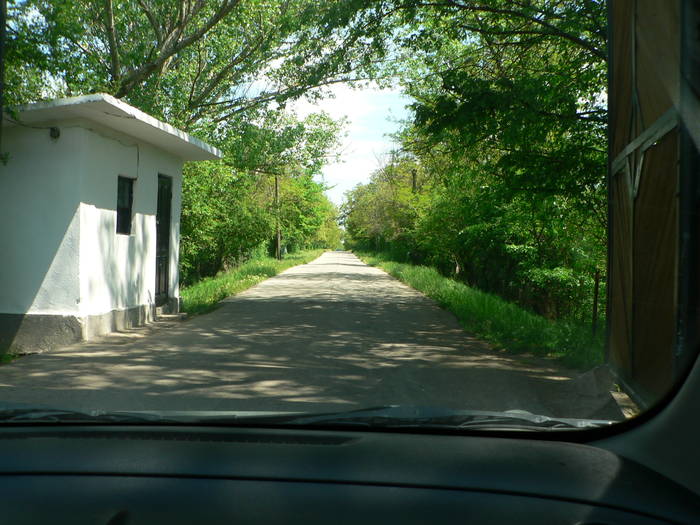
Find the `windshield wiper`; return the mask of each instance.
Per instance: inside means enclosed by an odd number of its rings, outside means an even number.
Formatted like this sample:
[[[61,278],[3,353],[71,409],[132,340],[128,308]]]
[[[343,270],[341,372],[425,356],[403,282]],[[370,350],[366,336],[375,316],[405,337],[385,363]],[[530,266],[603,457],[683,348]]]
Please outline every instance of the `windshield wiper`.
[[[163,416],[147,412],[129,412],[96,410],[86,411],[80,411],[46,408],[11,408],[7,409],[0,409],[0,424],[13,423],[144,423],[163,422],[167,420]]]
[[[0,423],[100,423],[183,424],[241,426],[287,426],[317,428],[328,427],[351,428],[395,428],[428,429],[561,430],[592,428],[611,424],[615,421],[549,417],[520,410],[511,410],[503,412],[471,410],[456,410],[441,408],[397,405],[393,406],[382,406],[348,411],[311,414],[300,412],[234,411],[106,411],[102,410],[78,411],[44,408],[22,408],[0,409]]]
[[[614,421],[567,418],[557,418],[534,414],[520,410],[512,410],[503,412],[470,410],[454,410],[445,408],[419,407],[398,405],[375,407],[348,411],[318,414],[273,414],[249,415],[235,414],[228,416],[224,413],[198,419],[198,423],[246,425],[287,425],[305,427],[347,427],[445,429],[478,429],[551,430],[566,430],[601,427],[614,423]]]

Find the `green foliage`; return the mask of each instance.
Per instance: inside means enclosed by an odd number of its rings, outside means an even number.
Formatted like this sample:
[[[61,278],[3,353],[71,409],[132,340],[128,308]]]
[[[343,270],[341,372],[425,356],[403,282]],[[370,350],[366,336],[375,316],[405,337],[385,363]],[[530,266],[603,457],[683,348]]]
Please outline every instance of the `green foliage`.
[[[435,300],[442,307],[455,314],[466,330],[501,348],[516,352],[529,352],[536,355],[558,358],[566,365],[579,368],[589,368],[601,363],[603,359],[603,336],[593,336],[589,326],[569,321],[553,321],[532,313],[495,295],[484,292],[443,276],[433,268],[396,262],[377,254],[360,253],[361,258],[369,264],[380,267],[398,279]]]
[[[318,209],[321,219],[320,225],[313,235],[307,241],[307,245],[311,248],[343,249],[343,232],[338,223],[339,212],[336,206],[326,198],[324,198]]]
[[[247,289],[293,266],[310,262],[320,256],[323,250],[313,250],[288,255],[281,261],[267,257],[257,257],[216,276],[204,279],[191,286],[181,288],[182,307],[184,312],[193,315],[205,313],[216,308],[219,302],[223,299]]]
[[[343,208],[343,220],[352,245],[358,248],[385,251],[399,260],[430,264],[446,275],[518,303],[534,312],[552,319],[590,320],[594,290],[593,275],[605,266],[605,245],[598,240],[604,235],[600,225],[568,203],[569,199],[557,195],[535,200],[507,192],[494,185],[489,187],[478,173],[467,173],[454,177],[446,183],[419,183],[414,193],[412,181],[405,178],[387,179],[380,169],[367,185],[360,186],[349,193]]]
[[[355,62],[372,63],[363,57],[378,50],[377,45],[368,49],[352,45],[359,36],[347,34],[343,24],[368,3],[339,1],[319,3],[311,0],[222,0],[215,2],[175,2],[168,0],[121,1],[57,0],[18,0],[10,3],[9,16],[8,76],[9,100],[27,102],[46,97],[101,92],[109,93],[177,126],[189,130],[213,130],[218,123],[226,123],[253,108],[264,107],[271,103],[282,105],[328,83],[355,79],[354,68],[347,65]]]
[[[406,123],[396,139],[403,153],[372,175],[371,181],[348,192],[342,215],[352,245],[387,252],[400,260],[430,264],[443,273],[487,292],[494,293],[548,318],[591,323],[595,273],[606,268],[605,120],[605,5],[601,2],[552,3],[541,0],[522,2],[495,0],[487,2],[394,2],[393,71],[412,100],[413,120]],[[417,173],[417,184],[408,174]]]
[[[22,356],[18,355],[6,353],[7,354],[0,354],[0,366],[9,364],[13,361]]]
[[[274,181],[270,178],[238,172],[221,162],[189,163],[184,170],[180,255],[181,279],[184,284],[190,284],[267,252],[266,246],[275,235],[278,215],[285,251],[289,252],[311,248],[338,248],[340,229],[336,221],[337,212],[323,192],[324,186],[309,175],[280,178],[280,191],[279,208],[274,205]]]
[[[272,218],[256,193],[255,178],[235,171],[219,161],[202,163],[188,163],[184,170],[183,179],[180,256],[181,279],[184,284],[190,284],[203,277],[213,275],[224,268],[232,266],[248,258],[256,248],[271,237],[274,227]]]

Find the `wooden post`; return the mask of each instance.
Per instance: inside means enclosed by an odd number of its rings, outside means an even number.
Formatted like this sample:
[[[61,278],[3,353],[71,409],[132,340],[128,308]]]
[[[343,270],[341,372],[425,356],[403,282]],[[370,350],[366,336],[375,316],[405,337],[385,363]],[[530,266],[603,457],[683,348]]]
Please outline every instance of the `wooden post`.
[[[592,317],[592,332],[595,337],[597,332],[598,316],[598,299],[599,295],[600,275],[600,270],[596,269],[594,280],[595,284],[594,285],[593,312]]]

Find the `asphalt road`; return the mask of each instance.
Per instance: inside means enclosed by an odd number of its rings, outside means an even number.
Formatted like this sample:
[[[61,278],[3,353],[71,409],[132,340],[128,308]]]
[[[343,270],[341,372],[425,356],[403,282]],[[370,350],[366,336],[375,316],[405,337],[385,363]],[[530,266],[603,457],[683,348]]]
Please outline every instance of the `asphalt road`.
[[[75,409],[134,410],[282,410],[305,411],[344,410],[390,404],[493,410],[521,409],[540,414],[564,417],[621,417],[609,395],[590,386],[588,380],[570,380],[576,375],[551,361],[497,351],[465,332],[453,315],[439,308],[428,298],[345,252],[328,252],[309,264],[295,267],[223,302],[216,311],[184,321],[169,321],[42,354],[26,356],[0,368],[0,403],[40,404]]]

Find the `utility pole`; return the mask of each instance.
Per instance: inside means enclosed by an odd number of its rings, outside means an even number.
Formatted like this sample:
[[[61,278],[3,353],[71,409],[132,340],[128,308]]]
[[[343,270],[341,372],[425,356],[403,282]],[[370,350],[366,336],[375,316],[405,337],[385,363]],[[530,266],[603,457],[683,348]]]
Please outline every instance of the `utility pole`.
[[[280,216],[279,187],[279,175],[275,173],[275,205],[276,227],[276,236],[275,257],[279,260],[281,260],[281,239]]]

